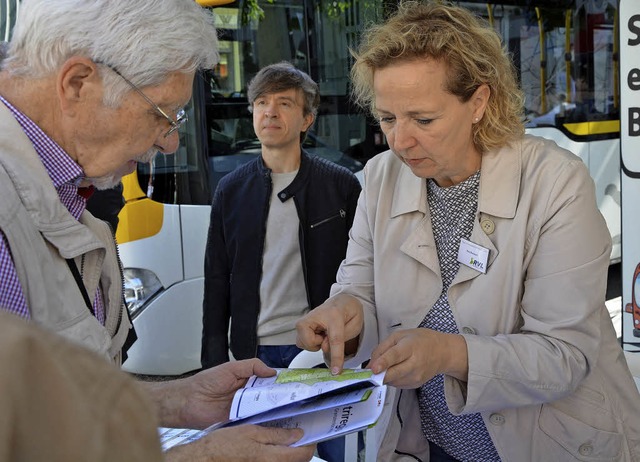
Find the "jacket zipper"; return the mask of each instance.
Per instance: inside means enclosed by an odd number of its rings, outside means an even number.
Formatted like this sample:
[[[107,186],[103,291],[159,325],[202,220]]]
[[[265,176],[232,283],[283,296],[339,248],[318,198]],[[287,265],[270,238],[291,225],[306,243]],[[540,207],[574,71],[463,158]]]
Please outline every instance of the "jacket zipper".
[[[126,304],[125,295],[125,280],[124,276],[122,263],[120,257],[119,251],[119,247],[114,237],[113,243],[114,242],[116,254],[117,262],[120,274],[121,280],[121,290],[122,288],[121,297],[121,303],[124,307],[124,310],[129,310]],[[119,316],[117,321],[116,328],[114,335],[119,330],[122,320],[123,311],[122,308],[119,312]],[[133,324],[131,321],[131,325],[133,328]]]
[[[337,218],[343,218],[343,220],[346,216],[346,212],[344,209],[340,209],[338,213],[334,215],[320,221],[316,223],[310,225],[311,230],[312,229]]]

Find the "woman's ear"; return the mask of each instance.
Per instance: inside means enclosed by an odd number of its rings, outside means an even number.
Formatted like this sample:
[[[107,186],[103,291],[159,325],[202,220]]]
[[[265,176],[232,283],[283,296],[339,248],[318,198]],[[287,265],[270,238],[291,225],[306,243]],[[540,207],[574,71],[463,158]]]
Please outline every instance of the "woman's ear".
[[[473,120],[477,121],[481,120],[483,116],[487,106],[491,91],[488,85],[482,83],[476,90],[472,96],[471,100],[473,107]]]

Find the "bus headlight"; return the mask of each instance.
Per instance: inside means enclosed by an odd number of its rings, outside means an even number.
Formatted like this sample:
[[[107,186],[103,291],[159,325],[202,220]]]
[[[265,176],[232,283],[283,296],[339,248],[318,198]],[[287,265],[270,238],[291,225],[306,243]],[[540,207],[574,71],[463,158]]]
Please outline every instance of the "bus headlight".
[[[138,268],[126,268],[123,270],[124,280],[124,295],[127,308],[132,318],[134,318],[140,313],[147,302],[163,289],[162,285],[156,275],[150,270]]]

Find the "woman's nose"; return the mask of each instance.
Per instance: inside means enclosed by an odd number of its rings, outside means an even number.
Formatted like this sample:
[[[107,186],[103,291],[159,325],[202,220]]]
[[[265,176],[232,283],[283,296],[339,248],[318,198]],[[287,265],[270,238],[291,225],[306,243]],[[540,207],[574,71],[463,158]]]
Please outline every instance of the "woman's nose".
[[[415,144],[415,137],[412,135],[410,127],[403,123],[396,123],[395,128],[394,126],[392,137],[393,139],[392,144],[396,150],[407,149]]]

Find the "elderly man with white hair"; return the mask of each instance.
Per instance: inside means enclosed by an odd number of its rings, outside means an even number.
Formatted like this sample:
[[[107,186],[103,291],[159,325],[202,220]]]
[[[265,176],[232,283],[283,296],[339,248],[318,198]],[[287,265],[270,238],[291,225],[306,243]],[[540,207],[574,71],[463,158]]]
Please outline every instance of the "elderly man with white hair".
[[[99,400],[103,409],[127,428],[135,427],[132,436],[155,433],[156,419],[138,419],[136,425],[124,415],[117,380],[107,380],[108,373],[92,373],[106,364],[101,357],[116,365],[121,362],[122,349],[132,327],[123,303],[121,271],[114,240],[109,227],[84,209],[92,190],[113,187],[140,162],[149,162],[157,153],[172,154],[179,146],[178,129],[187,119],[184,109],[191,97],[194,73],[214,66],[218,59],[218,41],[211,14],[191,0],[23,0],[0,70],[0,307],[71,342],[92,351],[91,360],[83,360],[87,374],[61,374],[62,381],[55,381],[53,375],[11,375],[14,382],[26,377],[60,386],[35,388],[32,402],[47,403],[53,411],[39,416],[53,428],[62,412],[67,419],[79,418],[90,409],[72,403]],[[182,380],[149,384],[141,394],[156,404],[152,408],[162,426],[204,428],[227,416],[232,395],[252,374],[272,375],[276,372],[257,360],[229,363]],[[244,426],[213,432],[166,455],[172,460],[277,460],[282,462],[310,460],[313,447],[291,448],[287,446],[300,439],[302,431]],[[115,440],[122,432],[111,432],[97,413],[95,421],[83,426],[89,439],[85,447],[102,451],[84,454],[83,460],[145,460],[132,441],[128,452],[115,451]],[[49,353],[61,355],[58,347],[31,349],[31,343],[17,337],[7,347],[16,351],[14,370]],[[80,460],[71,453],[53,456],[64,448],[43,435],[31,435],[33,444],[42,444],[41,460]],[[28,416],[11,397],[13,388],[3,388],[5,415]],[[0,437],[14,438],[25,422],[12,418],[0,427]],[[24,460],[25,455],[12,453],[8,460]],[[65,362],[71,362],[78,356],[70,349]],[[1,447],[17,449],[14,444],[0,445],[0,459],[4,460]],[[85,400],[89,392],[96,400]],[[1,328],[9,330],[9,320]],[[63,393],[73,387],[76,393]],[[121,373],[113,368],[114,377]]]

